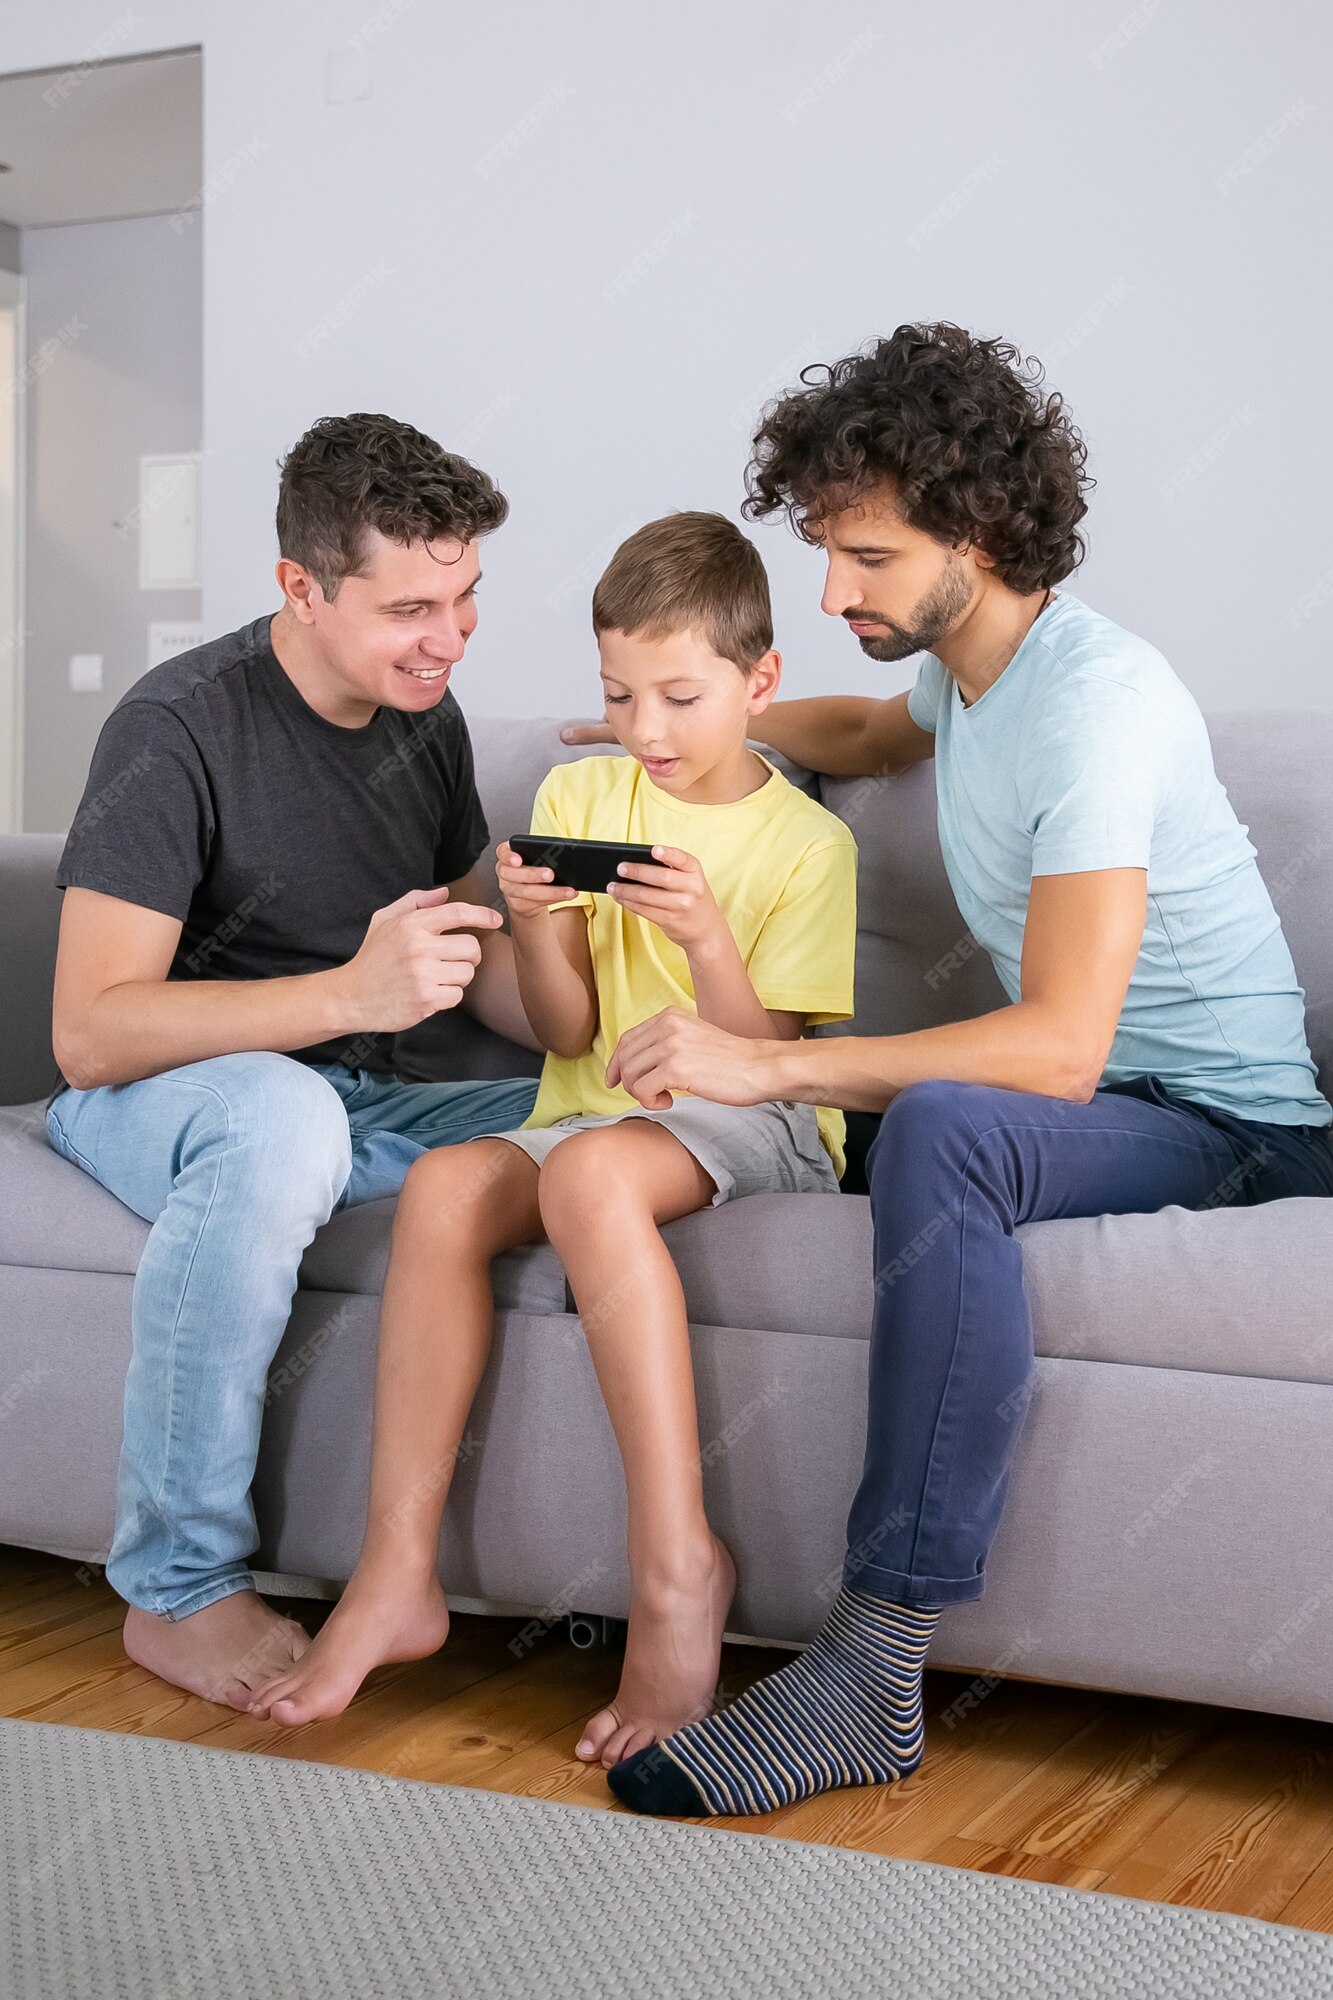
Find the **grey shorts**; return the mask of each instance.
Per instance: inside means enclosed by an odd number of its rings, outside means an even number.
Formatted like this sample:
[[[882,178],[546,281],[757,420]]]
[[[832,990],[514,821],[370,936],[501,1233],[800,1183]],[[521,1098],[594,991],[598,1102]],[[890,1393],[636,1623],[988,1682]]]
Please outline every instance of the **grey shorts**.
[[[752,1107],[731,1107],[700,1098],[681,1096],[665,1111],[643,1109],[608,1115],[573,1114],[547,1127],[495,1134],[524,1151],[539,1165],[554,1146],[576,1132],[616,1125],[638,1117],[661,1125],[674,1134],[716,1183],[712,1206],[753,1193],[773,1191],[837,1193],[838,1183],[831,1160],[821,1141],[814,1106],[783,1101],[768,1102]]]

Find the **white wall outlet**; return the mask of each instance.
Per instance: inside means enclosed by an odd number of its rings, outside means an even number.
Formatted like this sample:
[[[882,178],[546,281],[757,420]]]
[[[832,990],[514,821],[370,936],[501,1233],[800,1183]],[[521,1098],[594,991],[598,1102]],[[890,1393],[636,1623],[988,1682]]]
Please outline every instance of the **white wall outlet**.
[[[103,687],[103,655],[86,653],[71,655],[69,661],[69,685],[72,692],[100,692]]]

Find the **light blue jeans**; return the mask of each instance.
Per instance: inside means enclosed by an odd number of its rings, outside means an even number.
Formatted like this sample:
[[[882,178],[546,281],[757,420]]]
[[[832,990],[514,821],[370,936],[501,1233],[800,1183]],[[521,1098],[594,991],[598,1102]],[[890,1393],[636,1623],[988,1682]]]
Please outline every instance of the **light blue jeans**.
[[[530,1115],[537,1088],[535,1079],[412,1084],[336,1066],[312,1067],[275,1052],[208,1058],[135,1083],[62,1092],[47,1111],[52,1146],[153,1225],[135,1279],[114,1537],[106,1576],[124,1600],[169,1619],[180,1619],[254,1582],[246,1561],[259,1545],[250,1490],[256,1463],[268,1370],[286,1327],[303,1252],[335,1210],[397,1192],[413,1159],[432,1148],[516,1128]]]

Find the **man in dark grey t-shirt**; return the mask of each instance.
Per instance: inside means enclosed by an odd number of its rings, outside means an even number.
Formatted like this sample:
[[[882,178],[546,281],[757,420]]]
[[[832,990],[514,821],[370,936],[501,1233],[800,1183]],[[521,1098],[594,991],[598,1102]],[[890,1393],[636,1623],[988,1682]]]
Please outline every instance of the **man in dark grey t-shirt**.
[[[51,1144],[153,1224],[134,1282],[132,1347],[109,1579],[128,1604],[124,1638],[130,1657],[168,1680],[237,1709],[310,1643],[304,1629],[262,1603],[246,1561],[258,1544],[250,1497],[268,1369],[286,1325],[303,1250],[336,1208],[395,1191],[422,1150],[520,1126],[534,1104],[533,1080],[403,1084],[390,1067],[392,1035],[460,1003],[495,1030],[533,1049],[498,913],[483,902],[474,868],[488,841],[465,721],[447,684],[477,620],[478,542],[504,521],[508,503],[484,474],[405,424],[377,415],[320,421],[284,461],[278,509],[280,610],[148,673],[106,721],[57,875],[64,892],[52,1035],[62,1076],[46,1117]]]

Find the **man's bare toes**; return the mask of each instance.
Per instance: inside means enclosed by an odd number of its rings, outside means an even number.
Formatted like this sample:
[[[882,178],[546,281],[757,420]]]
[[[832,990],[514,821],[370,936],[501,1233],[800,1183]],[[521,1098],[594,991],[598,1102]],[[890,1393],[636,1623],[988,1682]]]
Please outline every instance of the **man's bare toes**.
[[[634,1754],[638,1749],[646,1747],[659,1740],[651,1727],[640,1724],[627,1724],[612,1735],[602,1749],[600,1760],[605,1769],[610,1769],[617,1763]]]
[[[304,1629],[283,1618],[281,1623],[268,1629],[251,1649],[234,1664],[234,1672],[252,1694],[290,1667],[298,1663],[311,1642]]]
[[[243,1713],[247,1713],[252,1691],[245,1683],[234,1678],[229,1678],[210,1691],[205,1698],[213,1702],[224,1705]]]
[[[615,1763],[621,1761],[626,1752],[622,1747],[633,1733],[633,1725],[626,1724],[614,1731],[604,1742],[598,1759],[605,1768],[609,1768]]]
[[[311,1635],[299,1622],[287,1620],[290,1630],[288,1637],[288,1645],[291,1659],[295,1662],[309,1649],[313,1642]]]
[[[596,1762],[601,1760],[607,1742],[624,1727],[622,1719],[612,1705],[593,1717],[586,1727],[576,1746],[575,1754],[584,1761]]]

